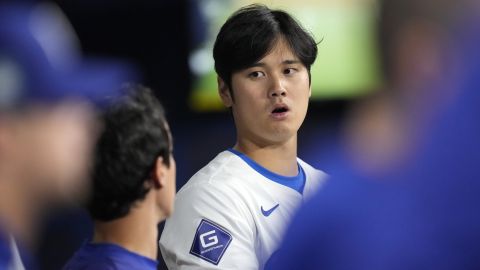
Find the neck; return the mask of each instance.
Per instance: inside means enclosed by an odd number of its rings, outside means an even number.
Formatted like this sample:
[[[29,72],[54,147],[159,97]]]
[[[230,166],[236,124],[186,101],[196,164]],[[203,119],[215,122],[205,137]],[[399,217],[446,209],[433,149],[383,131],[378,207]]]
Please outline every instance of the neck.
[[[144,200],[138,203],[132,208],[127,216],[108,222],[95,221],[95,225],[93,243],[111,243],[116,244],[130,251],[155,260],[157,259],[157,252],[158,224],[161,219],[157,210],[153,191],[150,191]]]
[[[297,135],[294,135],[287,140],[280,143],[268,144],[260,144],[246,138],[239,138],[234,148],[235,149],[245,154],[253,160],[265,168],[277,174],[288,176],[295,176],[298,174],[297,155]]]

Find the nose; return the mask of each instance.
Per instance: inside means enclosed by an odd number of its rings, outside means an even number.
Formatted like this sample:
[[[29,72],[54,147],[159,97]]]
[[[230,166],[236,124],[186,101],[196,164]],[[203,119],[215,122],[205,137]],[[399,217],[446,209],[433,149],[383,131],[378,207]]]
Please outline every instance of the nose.
[[[285,97],[287,94],[287,92],[283,82],[281,78],[277,77],[273,77],[272,80],[269,92],[269,97]]]

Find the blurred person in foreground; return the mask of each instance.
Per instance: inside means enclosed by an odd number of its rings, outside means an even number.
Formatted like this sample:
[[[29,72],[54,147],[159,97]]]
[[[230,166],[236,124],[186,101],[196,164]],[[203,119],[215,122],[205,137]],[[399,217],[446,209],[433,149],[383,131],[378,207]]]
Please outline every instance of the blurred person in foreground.
[[[27,1],[18,3],[0,3],[0,269],[22,269],[12,235],[20,246],[25,246],[30,249],[35,241],[35,230],[39,216],[54,203],[74,201],[84,196],[86,180],[98,124],[95,118],[95,105],[104,106],[103,96],[113,95],[129,71],[115,64],[83,61],[78,54],[75,38],[67,22],[55,5],[45,3],[36,5]]]
[[[400,140],[415,145],[415,149],[400,149],[403,153],[385,163],[359,163],[351,160],[354,155],[348,154],[339,160],[339,165],[331,180],[315,198],[301,210],[289,229],[281,249],[269,263],[267,269],[476,269],[480,266],[480,217],[478,209],[480,202],[480,171],[478,165],[480,158],[480,123],[478,119],[480,104],[479,85],[480,55],[477,47],[480,40],[478,15],[480,10],[476,1],[383,1],[381,25],[389,38],[383,41],[391,81],[392,96],[385,96],[383,101],[402,102],[406,108],[381,103],[391,114],[386,116],[403,117],[401,123],[411,122],[397,135]],[[376,134],[382,143],[393,139]],[[369,158],[369,151],[364,149],[365,158]],[[409,99],[393,100],[402,97]]]
[[[175,190],[175,161],[172,154],[173,142],[162,106],[150,89],[134,85],[125,87],[125,94],[112,102],[113,104],[102,116],[105,126],[97,145],[93,173],[92,195],[88,203],[88,210],[94,222],[94,234],[90,242],[83,245],[68,262],[64,268],[66,270],[109,269],[157,269],[158,233],[157,225],[172,213]]]
[[[251,5],[238,10],[223,25],[217,37],[213,52],[218,80],[219,94],[225,106],[231,109],[237,132],[237,140],[234,147],[223,152],[193,176],[177,195],[174,214],[167,221],[160,242],[162,254],[169,269],[262,269],[266,261],[277,248],[287,224],[299,205],[316,191],[326,178],[324,173],[314,168],[297,157],[297,135],[306,115],[311,91],[310,67],[316,59],[317,45],[314,40],[288,13],[259,5]]]
[[[468,10],[466,6],[472,0],[462,0],[457,5],[445,0],[437,1],[426,0],[420,1],[398,1],[380,1],[380,9],[379,22],[377,26],[380,55],[383,63],[384,83],[383,88],[356,104],[350,112],[345,125],[343,140],[348,157],[355,168],[366,175],[374,177],[400,170],[416,152],[416,148],[427,139],[426,133],[440,112],[454,102],[458,92],[456,85],[460,71],[458,57],[458,52],[455,48],[456,28],[463,12]]]

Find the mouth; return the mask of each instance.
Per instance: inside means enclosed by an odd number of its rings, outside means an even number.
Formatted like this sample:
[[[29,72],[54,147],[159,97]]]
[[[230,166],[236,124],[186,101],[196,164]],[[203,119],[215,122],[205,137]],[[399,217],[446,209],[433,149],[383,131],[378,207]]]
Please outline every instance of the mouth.
[[[274,107],[275,108],[271,111],[271,115],[276,119],[284,119],[289,111],[290,110],[287,105],[283,104],[279,104]]]

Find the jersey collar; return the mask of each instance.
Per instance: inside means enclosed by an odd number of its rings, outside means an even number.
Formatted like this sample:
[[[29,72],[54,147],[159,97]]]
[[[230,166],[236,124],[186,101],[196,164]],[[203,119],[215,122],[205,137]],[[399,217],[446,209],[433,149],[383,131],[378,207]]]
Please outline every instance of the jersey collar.
[[[305,173],[301,165],[297,161],[298,167],[298,174],[295,176],[285,176],[277,174],[267,169],[256,162],[246,155],[230,147],[229,151],[239,157],[258,173],[272,181],[290,188],[302,194],[305,186],[306,178]]]

